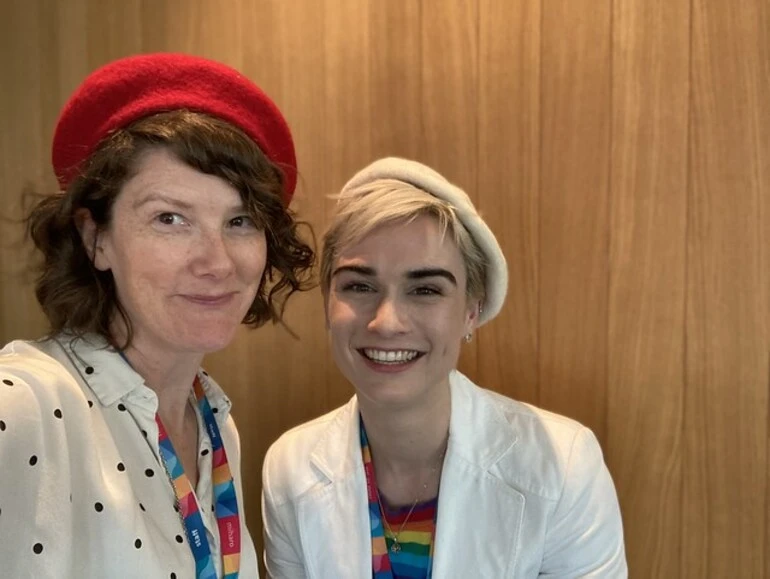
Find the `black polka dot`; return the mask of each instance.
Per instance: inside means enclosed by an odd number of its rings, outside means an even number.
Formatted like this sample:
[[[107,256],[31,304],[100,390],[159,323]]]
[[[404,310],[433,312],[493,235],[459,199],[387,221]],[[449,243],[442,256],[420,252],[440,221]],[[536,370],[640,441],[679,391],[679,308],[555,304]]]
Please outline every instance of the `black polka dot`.
[[[176,537],[175,536],[177,542],[181,544],[182,542],[183,544],[183,538],[182,536],[177,534]]]
[[[140,549],[142,545],[142,540],[137,538],[134,543],[135,548]]]
[[[148,477],[153,477],[154,475],[154,471],[151,469],[149,468],[145,470],[145,475]]]
[[[140,509],[145,512],[146,512],[146,510],[143,504],[141,503],[139,503]]]
[[[212,503],[211,508],[212,512],[216,511],[215,510],[215,505],[213,504]]]
[[[96,502],[94,505],[96,512],[102,512],[104,507],[103,508],[103,504],[100,502]]]
[[[201,451],[201,455],[203,456],[205,456],[209,453],[209,449],[204,449]]]
[[[202,372],[205,376],[209,376],[210,375],[206,372],[208,371],[203,370]]]
[[[61,419],[62,417],[62,411],[58,408],[54,410],[54,416],[57,418]]]
[[[148,434],[146,430],[143,430],[141,431],[144,437],[147,438]]]
[[[4,384],[8,386],[13,386],[14,384],[11,380],[5,379],[3,380],[3,384]]]
[[[124,412],[126,411],[126,407],[124,404],[120,403],[117,408],[118,408],[119,411]]]
[[[32,455],[29,460],[29,464],[32,466],[36,465],[38,459],[36,455]]]
[[[125,470],[125,465],[121,462],[120,461],[117,465],[117,470],[121,472],[124,472]]]
[[[174,509],[176,512],[180,512],[180,508],[178,504],[174,504]]]
[[[176,573],[172,572],[170,575],[170,579],[177,579]]]
[[[33,547],[33,551],[35,554],[39,554],[42,553],[43,549],[43,545],[40,543],[36,543]]]
[[[218,413],[218,407],[217,409],[216,407],[212,409],[213,413],[216,414]]]
[[[93,374],[94,370],[94,368],[90,366],[89,366],[85,368],[86,375],[87,374]]]
[[[90,399],[88,402],[89,409],[93,407],[93,403]]]
[[[6,423],[4,421],[0,420],[0,431],[5,431],[6,427]]]

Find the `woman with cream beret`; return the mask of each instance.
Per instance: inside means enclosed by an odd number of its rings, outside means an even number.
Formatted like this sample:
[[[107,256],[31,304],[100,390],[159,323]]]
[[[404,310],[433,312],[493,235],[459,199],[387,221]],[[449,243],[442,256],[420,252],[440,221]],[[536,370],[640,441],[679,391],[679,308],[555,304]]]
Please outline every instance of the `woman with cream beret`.
[[[433,170],[415,161],[392,158],[376,161],[355,175],[343,188],[322,249],[321,281],[334,361],[356,392],[346,405],[284,434],[268,451],[263,469],[263,507],[266,565],[271,578],[433,578],[627,577],[622,526],[615,490],[598,443],[591,431],[570,419],[513,400],[478,386],[455,369],[462,343],[471,341],[478,328],[493,319],[504,305],[508,280],[506,261],[496,239],[465,193]]]

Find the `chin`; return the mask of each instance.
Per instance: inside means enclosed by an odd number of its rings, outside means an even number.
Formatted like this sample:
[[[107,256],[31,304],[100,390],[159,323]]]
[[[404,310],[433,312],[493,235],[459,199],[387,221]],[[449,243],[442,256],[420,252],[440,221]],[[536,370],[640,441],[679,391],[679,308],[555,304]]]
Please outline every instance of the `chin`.
[[[214,353],[224,349],[234,341],[237,331],[237,327],[219,328],[210,328],[212,327],[201,328],[187,334],[187,339],[181,340],[186,346],[186,350],[204,354]]]

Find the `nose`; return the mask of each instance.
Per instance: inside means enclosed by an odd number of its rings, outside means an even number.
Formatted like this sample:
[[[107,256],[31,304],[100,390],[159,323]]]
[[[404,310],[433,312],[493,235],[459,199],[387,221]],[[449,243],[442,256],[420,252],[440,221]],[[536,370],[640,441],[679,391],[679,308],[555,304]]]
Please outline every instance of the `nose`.
[[[198,247],[193,250],[194,256],[192,263],[192,268],[195,275],[205,277],[224,278],[230,275],[235,269],[235,263],[231,253],[228,241],[224,234],[220,231],[206,233],[197,240]]]
[[[399,303],[396,299],[386,296],[381,299],[377,305],[372,318],[368,325],[368,330],[384,335],[395,335],[407,331],[407,315],[403,305]]]

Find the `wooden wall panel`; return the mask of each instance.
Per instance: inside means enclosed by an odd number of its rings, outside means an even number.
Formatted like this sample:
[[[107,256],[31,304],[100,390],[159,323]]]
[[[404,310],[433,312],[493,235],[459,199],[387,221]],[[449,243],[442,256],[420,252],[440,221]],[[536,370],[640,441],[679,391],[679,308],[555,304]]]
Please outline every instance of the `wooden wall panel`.
[[[422,109],[422,76],[421,72],[422,52],[422,4],[411,0],[391,0],[386,3],[375,0],[370,0],[370,12],[369,23],[370,45],[369,61],[370,65],[369,97],[371,110],[371,135],[372,159],[388,156],[397,156],[420,160],[423,156],[424,142],[424,131]],[[391,113],[394,120],[388,118]]]
[[[478,88],[478,6],[475,0],[423,0],[422,5],[422,37],[421,56],[422,114],[424,133],[424,153],[420,161],[434,168],[466,191],[474,202],[478,201],[477,167],[478,135],[477,126]],[[477,374],[477,339],[462,346],[459,368],[473,379]]]
[[[0,310],[0,337],[3,343],[13,338],[35,338],[46,327],[32,292],[30,276],[25,273],[29,252],[22,244],[23,230],[19,222],[22,212],[22,191],[27,188],[43,191],[50,180],[45,179],[50,173],[46,166],[49,157],[50,129],[46,120],[52,114],[43,108],[46,80],[41,73],[45,62],[50,62],[42,51],[43,35],[40,25],[45,13],[39,3],[27,3],[21,0],[14,0],[6,4],[0,24],[0,107],[0,177],[1,181],[0,192]]]
[[[540,403],[549,408],[576,418],[592,428],[602,442],[606,441],[608,253],[608,198],[611,96],[610,55],[611,2],[607,0],[543,0],[542,48],[540,209],[539,230],[539,317]]]
[[[681,451],[684,375],[685,256],[687,185],[687,148],[689,75],[689,0],[614,0],[613,9],[612,141],[610,195],[610,270],[608,356],[608,424],[606,457],[615,479],[624,516],[629,564],[637,577],[679,577],[681,510]]]
[[[76,31],[86,37],[86,54],[89,71],[117,58],[132,54],[141,53],[143,48],[142,39],[143,19],[142,0],[86,0],[86,28]],[[72,31],[60,30],[60,42],[66,44]]]
[[[765,569],[766,502],[768,436],[767,243],[767,190],[763,190],[762,175],[766,176],[767,159],[758,148],[767,120],[767,64],[759,62],[761,37],[766,41],[766,22],[759,22],[762,0],[749,0],[739,3],[719,3],[697,0],[693,2],[692,63],[692,99],[691,104],[687,311],[687,379],[684,426],[683,577],[760,577]]]
[[[479,62],[477,182],[478,208],[504,248],[509,268],[509,292],[505,307],[496,319],[478,332],[478,382],[524,401],[538,403],[538,370],[538,212],[540,165],[540,43],[541,1],[483,0],[479,8]]]

